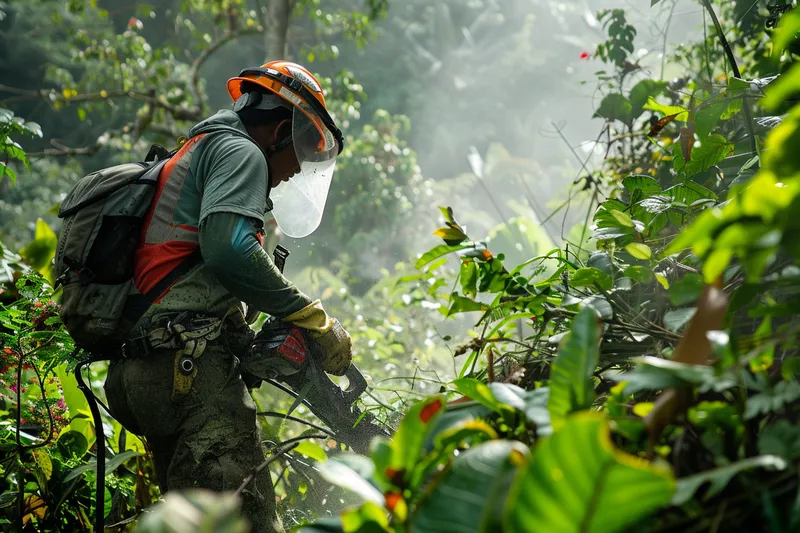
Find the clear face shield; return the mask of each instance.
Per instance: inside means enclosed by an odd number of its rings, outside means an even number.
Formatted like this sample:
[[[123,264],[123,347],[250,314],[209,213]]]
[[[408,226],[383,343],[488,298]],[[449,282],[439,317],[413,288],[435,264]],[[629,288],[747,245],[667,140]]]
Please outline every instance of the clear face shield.
[[[272,212],[281,231],[290,237],[301,238],[310,234],[320,225],[335,167],[336,158],[338,154],[338,145],[333,135],[320,119],[312,120],[301,108],[295,107],[292,124],[293,125],[292,138],[295,151],[300,170],[294,176],[271,191],[270,196],[274,204]],[[311,116],[316,116],[310,109]]]

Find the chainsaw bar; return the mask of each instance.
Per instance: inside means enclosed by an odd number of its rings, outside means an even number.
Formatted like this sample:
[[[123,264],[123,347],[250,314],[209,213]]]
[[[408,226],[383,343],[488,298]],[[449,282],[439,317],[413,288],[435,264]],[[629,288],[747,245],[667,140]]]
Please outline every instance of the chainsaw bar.
[[[312,352],[305,369],[295,375],[266,379],[270,384],[288,393],[305,406],[329,428],[332,438],[349,446],[357,453],[368,454],[371,440],[377,436],[391,437],[391,433],[379,424],[372,414],[362,411],[355,406],[355,402],[367,388],[367,383],[363,375],[355,364],[351,363],[345,375],[348,381],[347,389],[343,389],[328,376],[319,365],[320,354],[314,353],[318,347],[312,343],[307,344]]]

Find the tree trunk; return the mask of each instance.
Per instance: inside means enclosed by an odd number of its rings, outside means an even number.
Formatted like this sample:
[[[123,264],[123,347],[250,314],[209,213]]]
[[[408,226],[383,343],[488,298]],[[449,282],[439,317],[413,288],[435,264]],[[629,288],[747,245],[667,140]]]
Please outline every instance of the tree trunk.
[[[268,61],[286,58],[288,51],[288,33],[290,21],[292,13],[293,4],[292,0],[267,0],[264,38],[265,56],[265,60]]]

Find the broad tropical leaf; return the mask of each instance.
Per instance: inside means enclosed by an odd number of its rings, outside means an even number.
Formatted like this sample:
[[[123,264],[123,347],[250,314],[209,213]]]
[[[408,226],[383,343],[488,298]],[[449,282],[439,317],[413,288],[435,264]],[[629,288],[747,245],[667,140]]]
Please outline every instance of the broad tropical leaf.
[[[485,443],[464,452],[454,459],[447,469],[431,482],[431,490],[410,519],[412,533],[436,533],[446,531],[450,533],[472,533],[498,531],[505,500],[519,468],[529,453],[527,447],[516,441],[498,440]]]
[[[669,502],[675,490],[675,482],[671,473],[655,467],[645,460],[614,449],[605,417],[594,413],[580,413],[570,417],[560,430],[539,444],[521,471],[506,504],[505,529],[509,533],[545,532],[550,533],[614,533],[635,522]]]
[[[586,306],[574,319],[570,333],[565,339],[551,368],[550,394],[548,404],[553,429],[557,431],[564,422],[568,414],[574,411],[589,408],[594,398],[592,375],[597,365],[599,353],[598,317],[593,309]]]

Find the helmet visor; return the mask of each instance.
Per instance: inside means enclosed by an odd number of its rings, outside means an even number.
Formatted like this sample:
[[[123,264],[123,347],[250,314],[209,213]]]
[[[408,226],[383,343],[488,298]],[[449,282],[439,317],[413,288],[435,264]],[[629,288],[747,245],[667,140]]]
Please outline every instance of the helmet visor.
[[[301,238],[311,234],[320,224],[335,168],[338,146],[333,135],[320,119],[314,120],[299,108],[295,107],[292,124],[293,126],[292,139],[300,171],[288,181],[275,188],[270,195],[274,203],[273,214],[281,231],[290,237]]]

